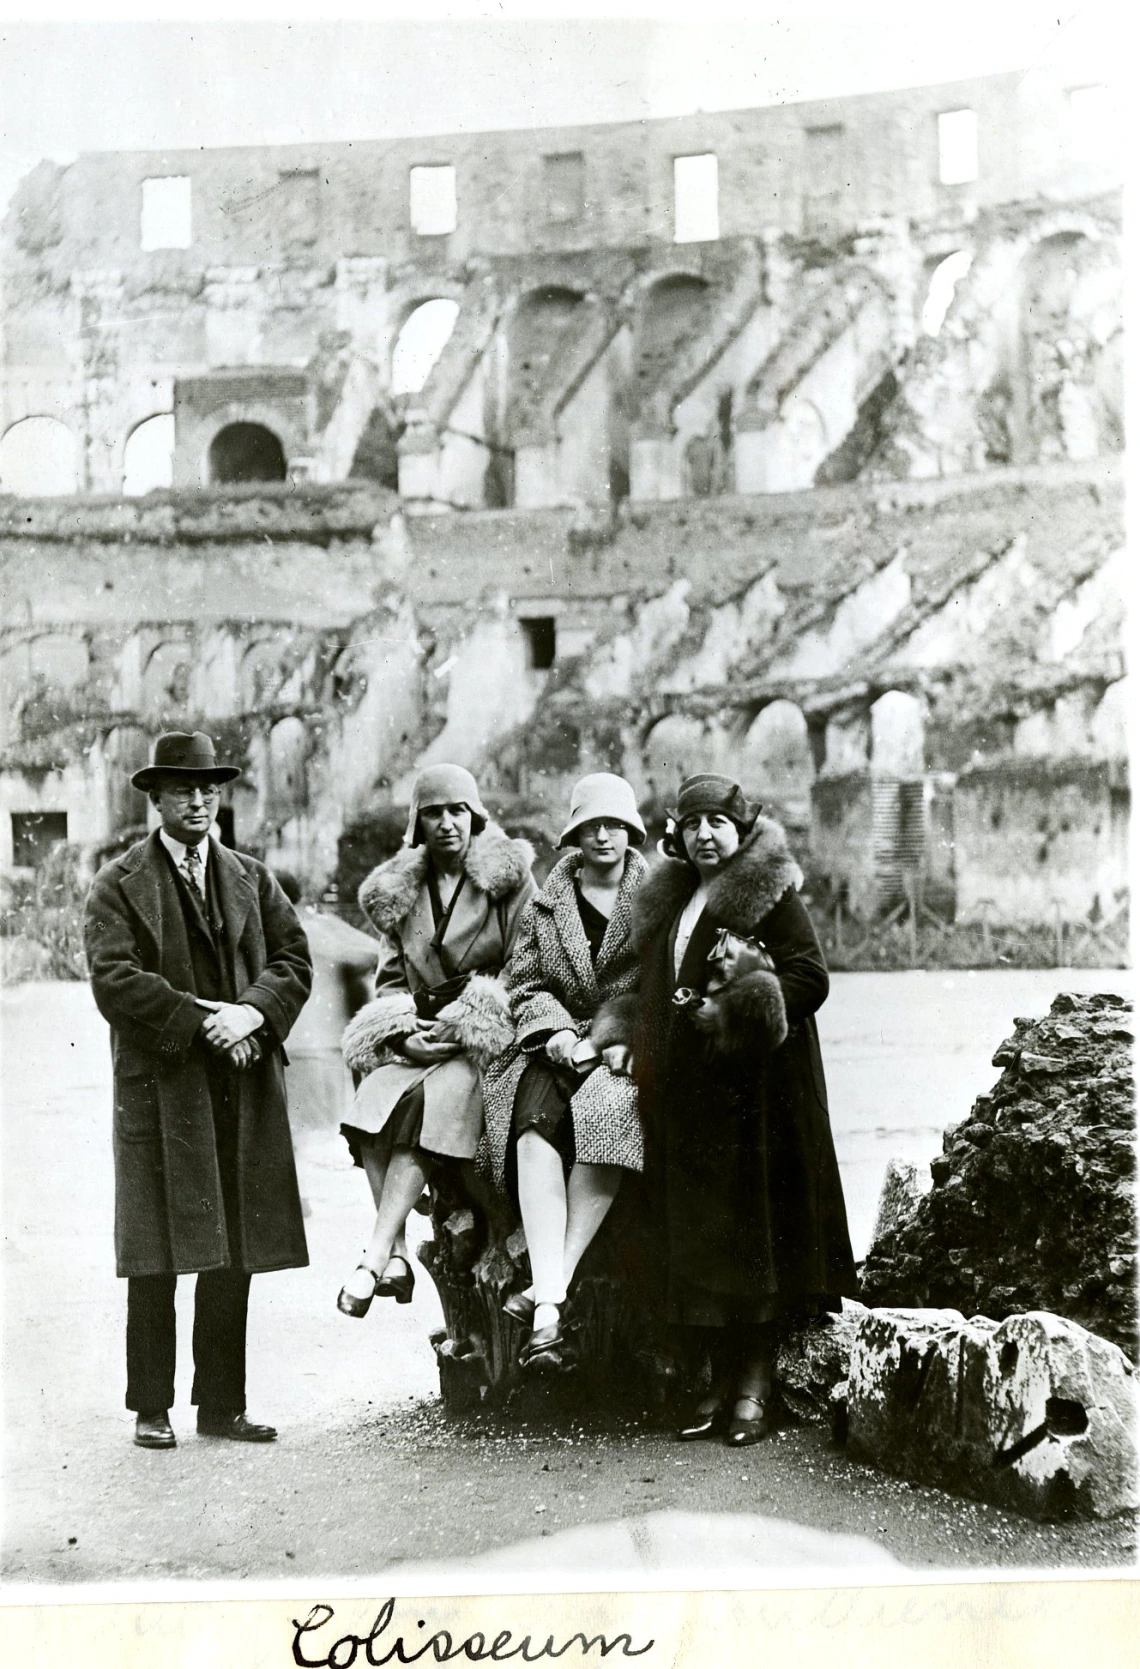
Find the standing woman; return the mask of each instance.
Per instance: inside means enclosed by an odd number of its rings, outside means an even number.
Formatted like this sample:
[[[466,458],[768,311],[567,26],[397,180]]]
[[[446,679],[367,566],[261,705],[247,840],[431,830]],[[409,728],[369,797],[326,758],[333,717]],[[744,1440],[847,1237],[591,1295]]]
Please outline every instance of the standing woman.
[[[699,1331],[713,1358],[713,1391],[679,1435],[687,1440],[725,1431],[734,1446],[756,1442],[769,1433],[773,1362],[779,1323],[838,1308],[857,1288],[814,1015],[829,993],[828,972],[809,917],[796,892],[802,878],[779,825],[761,816],[730,778],[704,773],[683,782],[661,864],[638,894],[634,929],[644,968],[635,1060],[646,1134],[647,1181],[664,1247],[669,1321]]]
[[[576,1268],[612,1206],[624,1170],[642,1170],[642,1144],[636,1093],[629,1071],[638,966],[631,936],[634,897],[647,869],[636,849],[646,838],[633,790],[623,778],[596,772],[578,782],[559,845],[576,847],[557,863],[524,920],[507,973],[517,1042],[487,1070],[485,1088],[488,1144],[497,1183],[515,1192],[527,1239],[533,1285],[507,1301],[506,1312],[533,1332],[520,1357],[524,1366],[555,1369],[563,1364],[561,1309]]]
[[[512,1040],[507,993],[497,978],[514,942],[523,908],[535,893],[529,843],[511,838],[489,820],[473,776],[460,766],[441,764],[423,770],[414,784],[404,847],[370,874],[359,890],[360,905],[382,936],[374,1001],[361,1010],[345,1030],[343,1048],[346,1064],[363,1078],[344,1134],[354,1158],[367,1174],[378,1215],[362,1261],[348,1277],[336,1302],[345,1315],[363,1317],[375,1295],[410,1302],[414,1281],[405,1238],[405,1224],[439,1156],[462,1162],[471,1191],[478,1190],[473,1164],[483,1123],[481,1066]]]

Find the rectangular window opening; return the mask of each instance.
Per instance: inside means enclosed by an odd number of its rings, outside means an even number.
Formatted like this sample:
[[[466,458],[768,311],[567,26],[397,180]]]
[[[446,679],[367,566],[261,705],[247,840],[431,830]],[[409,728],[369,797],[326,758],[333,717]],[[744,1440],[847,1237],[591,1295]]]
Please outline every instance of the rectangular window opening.
[[[939,179],[942,184],[952,185],[969,183],[978,179],[978,133],[976,111],[965,109],[940,113],[938,117]]]
[[[524,635],[528,666],[534,670],[547,670],[554,666],[556,655],[556,623],[553,617],[520,618],[519,623]]]
[[[26,812],[11,814],[12,847],[13,851],[12,861],[14,867],[35,868],[43,864],[55,844],[68,839],[68,820],[66,812]]]
[[[719,238],[718,159],[714,153],[674,157],[674,239],[676,243],[714,241]]]
[[[583,153],[575,152],[543,156],[543,168],[547,219],[553,221],[564,222],[579,219],[585,208],[585,162]]]
[[[1114,147],[1112,99],[1109,88],[1103,85],[1089,85],[1072,89],[1069,94],[1069,107],[1072,137],[1072,147],[1075,155],[1086,160],[1108,160]]]
[[[412,166],[409,176],[409,210],[411,229],[415,234],[423,236],[441,236],[454,232],[457,225],[456,169],[451,165]]]
[[[847,171],[845,165],[844,127],[839,123],[804,129],[806,167],[803,206],[804,231],[808,234],[828,234],[836,230],[840,222]]]
[[[290,170],[279,172],[274,215],[280,230],[282,241],[286,246],[309,246],[317,241],[321,205],[320,198],[320,175],[318,170]]]
[[[143,251],[189,248],[191,244],[191,179],[182,175],[143,179],[140,221],[140,246]]]

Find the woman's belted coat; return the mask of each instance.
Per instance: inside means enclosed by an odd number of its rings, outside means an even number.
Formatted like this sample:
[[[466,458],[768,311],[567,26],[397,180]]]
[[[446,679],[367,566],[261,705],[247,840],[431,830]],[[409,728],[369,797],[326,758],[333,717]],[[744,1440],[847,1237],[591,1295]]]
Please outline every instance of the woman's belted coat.
[[[349,1127],[372,1135],[383,1131],[401,1098],[418,1085],[423,1085],[424,1111],[420,1144],[429,1152],[462,1159],[474,1159],[483,1123],[482,1065],[509,1044],[513,1036],[506,990],[497,977],[514,943],[523,911],[537,889],[531,875],[532,849],[527,841],[509,838],[499,826],[491,823],[471,839],[463,863],[463,883],[440,941],[435,925],[428,882],[429,855],[425,846],[405,847],[371,873],[360,887],[359,902],[380,935],[375,1000],[360,1010],[344,1032],[343,1049],[346,1064],[363,1078],[348,1118]],[[413,1064],[398,1047],[417,1025],[417,998],[465,975],[470,976],[460,994],[441,1013],[464,1052],[430,1068]]]
[[[226,1070],[198,1035],[205,1012],[195,1003],[192,954],[177,878],[156,832],[98,871],[87,899],[85,945],[96,1005],[110,1024],[114,1082],[115,1241],[119,1276],[207,1271],[233,1266],[216,1142],[210,1076]],[[263,1015],[261,1060],[231,1080],[237,1108],[236,1153],[240,1267],[250,1273],[306,1265],[308,1257],[288,1119],[281,1047],[310,991],[311,967],[306,937],[292,906],[267,868],[255,859],[210,841],[210,857],[223,920],[229,983],[237,1001],[257,1007]]]
[[[638,962],[632,939],[633,901],[647,870],[640,853],[629,851],[612,915],[594,964],[578,907],[574,881],[583,864],[582,853],[573,850],[557,863],[524,917],[516,946],[506,971],[516,1042],[487,1069],[484,1086],[487,1144],[495,1181],[503,1189],[516,1092],[530,1053],[540,1049],[553,1033],[568,1028],[583,1038],[592,1035],[598,1047],[631,1040]],[[633,1080],[602,1065],[590,1073],[570,1101],[575,1153],[579,1162],[615,1165],[640,1172],[644,1155]]]
[[[643,967],[634,1059],[646,1140],[646,1187],[651,1223],[659,1234],[671,1320],[724,1326],[733,1316],[758,1323],[801,1309],[838,1309],[840,1298],[858,1290],[831,1127],[815,1014],[829,992],[828,972],[810,919],[796,891],[801,877],[778,824],[762,817],[709,885],[707,904],[692,933],[678,974],[673,965],[679,915],[697,888],[698,872],[684,860],[665,858],[642,887],[635,904],[635,935]],[[672,998],[680,986],[703,994],[717,985],[717,966],[708,959],[722,929],[762,945],[769,971],[751,972],[715,996],[716,1026],[704,1033]]]

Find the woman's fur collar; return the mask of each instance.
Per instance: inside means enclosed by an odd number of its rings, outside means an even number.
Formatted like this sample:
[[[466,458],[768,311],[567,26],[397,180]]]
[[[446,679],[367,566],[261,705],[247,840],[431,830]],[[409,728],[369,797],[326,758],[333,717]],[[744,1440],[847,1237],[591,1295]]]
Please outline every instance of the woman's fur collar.
[[[404,848],[373,870],[361,885],[358,895],[360,907],[379,930],[387,933],[398,927],[412,908],[426,879],[429,858],[425,845]],[[535,853],[527,840],[511,838],[496,824],[489,821],[482,833],[472,837],[464,862],[464,871],[469,882],[494,901],[514,892],[528,878]]]
[[[789,852],[783,828],[771,819],[759,817],[754,827],[709,886],[707,907],[718,923],[743,936],[748,936],[789,890],[802,885],[802,873]],[[634,937],[639,949],[675,917],[697,888],[697,871],[685,861],[667,857],[652,870],[638,892],[634,905]]]

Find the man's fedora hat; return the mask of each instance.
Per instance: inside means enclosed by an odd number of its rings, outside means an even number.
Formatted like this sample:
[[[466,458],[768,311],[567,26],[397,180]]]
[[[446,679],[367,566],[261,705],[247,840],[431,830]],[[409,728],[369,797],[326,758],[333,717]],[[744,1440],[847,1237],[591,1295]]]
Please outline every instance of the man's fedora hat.
[[[225,783],[241,775],[239,767],[218,765],[212,739],[204,733],[171,732],[160,735],[156,741],[151,764],[135,773],[131,779],[132,785],[145,792],[167,778],[193,776],[203,778],[212,783]]]

